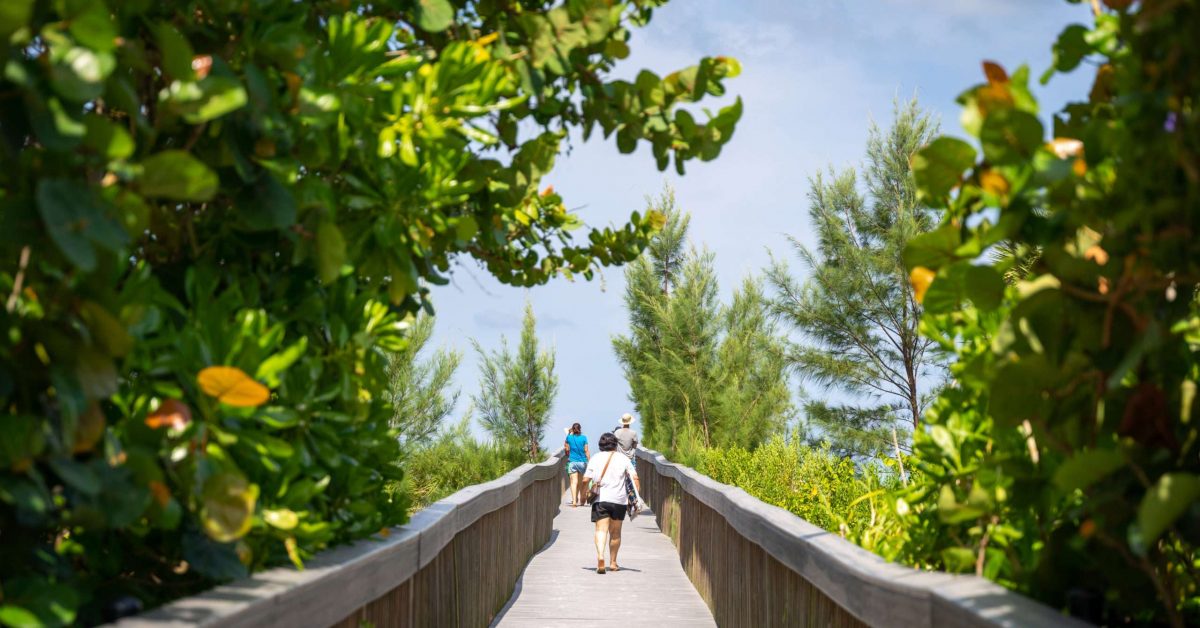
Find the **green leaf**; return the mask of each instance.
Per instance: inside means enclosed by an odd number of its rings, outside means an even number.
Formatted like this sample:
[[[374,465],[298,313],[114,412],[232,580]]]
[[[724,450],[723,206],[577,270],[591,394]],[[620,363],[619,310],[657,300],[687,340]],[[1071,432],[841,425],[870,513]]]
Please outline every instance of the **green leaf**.
[[[0,43],[6,44],[13,33],[27,25],[31,16],[34,0],[6,0],[0,3]]]
[[[967,268],[964,280],[964,287],[966,295],[979,310],[990,311],[998,307],[1002,302],[1006,285],[1000,273],[990,266],[971,265]]]
[[[223,471],[209,477],[204,484],[201,497],[202,502],[200,516],[204,531],[214,540],[225,543],[239,539],[250,530],[254,510],[258,495],[258,487],[247,482],[242,475],[228,471]]]
[[[316,238],[318,271],[321,281],[327,284],[333,282],[340,276],[342,267],[346,260],[345,242],[342,234],[335,222],[326,220],[320,223],[317,229]]]
[[[58,179],[46,179],[38,182],[37,193],[38,209],[51,238],[71,263],[87,273],[95,269],[97,260],[94,246],[98,245],[109,250],[115,250],[127,243],[127,235],[116,222],[109,218],[99,205],[90,188],[78,182]]]
[[[417,0],[415,8],[417,25],[421,29],[431,33],[440,32],[446,29],[453,23],[455,15],[454,7],[449,0]]]
[[[166,150],[153,155],[142,162],[143,171],[138,183],[142,196],[180,201],[194,201],[201,202],[210,200],[215,196],[219,186],[217,174],[201,161],[182,150]]]
[[[123,324],[105,308],[96,302],[88,300],[83,302],[80,308],[80,313],[92,336],[93,340],[101,346],[111,355],[115,357],[124,357],[132,348],[133,340]]]
[[[932,231],[920,235],[910,240],[904,251],[903,256],[906,265],[909,269],[919,266],[936,269],[957,260],[956,251],[961,243],[961,235],[959,229],[948,223]]]
[[[160,55],[160,66],[168,77],[182,81],[192,81],[195,76],[192,66],[192,62],[195,55],[189,42],[175,27],[168,23],[164,22],[157,25],[153,28]]]
[[[116,62],[111,54],[80,47],[73,47],[60,55],[56,53],[51,56],[56,59],[51,67],[50,77],[51,83],[57,93],[65,99],[77,103],[82,103],[98,97],[103,93],[104,81],[115,68]]]
[[[7,604],[0,607],[0,623],[13,628],[41,628],[45,625],[35,614],[30,611],[15,605]]]
[[[65,458],[53,458],[47,462],[57,475],[70,487],[86,495],[96,495],[100,493],[101,487],[100,479],[94,471],[84,464]]]
[[[184,535],[182,543],[183,557],[196,572],[214,580],[223,581],[245,577],[248,573],[246,566],[240,561],[232,543],[218,543],[204,536],[193,533]]]
[[[1136,530],[1131,530],[1131,545],[1143,551],[1156,541],[1182,514],[1200,501],[1200,476],[1188,473],[1176,472],[1165,474],[1159,478],[1155,485],[1144,496],[1138,508]]]
[[[281,530],[288,531],[293,529],[299,524],[299,517],[295,512],[289,509],[263,510],[263,520],[268,524]]]
[[[980,138],[985,159],[995,165],[1002,165],[1020,163],[1030,159],[1044,142],[1044,129],[1042,124],[1034,114],[1016,109],[1001,109],[989,114],[983,123],[980,134]]]
[[[1085,38],[1089,30],[1080,24],[1072,24],[1062,31],[1053,47],[1053,67],[1047,70],[1040,79],[1044,85],[1056,70],[1063,73],[1072,71],[1079,65],[1085,56],[1091,52],[1091,48]]]
[[[1063,492],[1069,492],[1079,489],[1085,489],[1125,465],[1125,458],[1120,451],[1112,449],[1093,449],[1079,452],[1061,464],[1055,471],[1052,482]]]
[[[95,50],[107,52],[111,51],[116,47],[117,29],[104,2],[89,2],[81,12],[70,17],[68,29],[72,36],[80,43]]]
[[[133,154],[135,146],[132,138],[124,128],[103,117],[94,114],[85,116],[84,121],[86,132],[83,143],[87,147],[93,151],[110,159],[124,159]]]
[[[269,357],[261,363],[256,371],[255,379],[265,382],[268,387],[273,388],[279,386],[280,381],[279,374],[291,366],[303,355],[307,348],[308,337],[302,337],[285,349]]]
[[[287,228],[295,223],[297,215],[297,204],[291,190],[269,174],[263,174],[255,184],[238,197],[237,209],[240,226],[248,231],[267,231]]]
[[[946,571],[953,573],[967,573],[974,570],[976,557],[976,553],[969,548],[961,547],[953,547],[942,550],[941,555]]]
[[[247,93],[243,85],[235,78],[220,76],[209,76],[197,83],[198,97],[189,102],[179,101],[182,118],[190,124],[198,124],[224,116],[243,107],[247,102]]]
[[[922,195],[935,200],[943,200],[960,181],[964,171],[974,164],[976,153],[975,149],[962,140],[944,136],[936,139],[913,155],[911,163],[914,178]]]

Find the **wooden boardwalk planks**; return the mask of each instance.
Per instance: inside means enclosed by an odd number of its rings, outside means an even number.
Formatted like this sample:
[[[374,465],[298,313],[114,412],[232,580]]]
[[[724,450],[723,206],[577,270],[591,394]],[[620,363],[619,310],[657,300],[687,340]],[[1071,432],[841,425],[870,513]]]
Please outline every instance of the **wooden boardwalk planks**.
[[[678,554],[670,539],[659,531],[653,513],[645,512],[635,520],[624,524],[622,545],[618,558],[622,571],[597,575],[590,509],[586,507],[572,508],[564,504],[554,523],[551,540],[529,563],[521,577],[512,598],[493,624],[502,627],[579,627],[600,623],[625,626],[653,626],[660,628],[679,626],[715,626],[711,613],[683,571]]]

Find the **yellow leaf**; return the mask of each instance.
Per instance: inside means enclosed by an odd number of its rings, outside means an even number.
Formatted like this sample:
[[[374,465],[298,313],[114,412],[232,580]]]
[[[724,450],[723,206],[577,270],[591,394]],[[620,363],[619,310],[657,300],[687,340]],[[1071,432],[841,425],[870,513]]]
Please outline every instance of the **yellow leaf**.
[[[910,281],[913,287],[916,300],[921,304],[927,290],[935,278],[936,273],[930,269],[922,266],[918,266],[913,268],[910,274]]]
[[[232,542],[244,536],[251,528],[252,518],[259,491],[257,485],[250,484],[241,475],[231,472],[221,472],[209,477],[205,482],[202,492],[202,506],[200,515],[204,530],[213,539],[222,543]]]
[[[1004,176],[995,170],[990,168],[981,172],[980,179],[980,183],[983,190],[998,197],[1006,197],[1010,189],[1010,184]]]
[[[303,571],[304,566],[298,551],[298,546],[295,538],[289,536],[284,540],[286,552],[293,564],[298,570]]]
[[[240,369],[235,367],[221,366],[212,366],[204,369],[197,375],[197,380],[202,390],[207,394],[229,405],[241,407],[254,407],[268,402],[270,395],[269,389],[253,379]]]
[[[493,32],[481,37],[475,42],[479,44],[485,46],[497,40],[499,36],[499,32]]]
[[[297,514],[293,511],[289,509],[273,509],[263,511],[263,520],[268,524],[282,530],[289,530],[293,529],[298,525],[299,519]]]

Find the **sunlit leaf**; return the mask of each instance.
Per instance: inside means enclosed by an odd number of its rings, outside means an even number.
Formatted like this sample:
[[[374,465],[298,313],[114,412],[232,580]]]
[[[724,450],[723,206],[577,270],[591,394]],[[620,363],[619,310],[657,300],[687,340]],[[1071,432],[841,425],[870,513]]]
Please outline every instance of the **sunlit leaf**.
[[[222,543],[232,542],[245,535],[250,529],[254,510],[259,490],[257,485],[250,484],[242,475],[226,471],[211,476],[205,481],[201,496],[202,502],[200,516],[204,531],[213,539]]]
[[[226,366],[212,366],[204,369],[197,375],[197,381],[204,392],[220,401],[229,405],[241,407],[252,407],[261,405],[269,400],[270,396],[269,389],[256,381],[239,368]]]

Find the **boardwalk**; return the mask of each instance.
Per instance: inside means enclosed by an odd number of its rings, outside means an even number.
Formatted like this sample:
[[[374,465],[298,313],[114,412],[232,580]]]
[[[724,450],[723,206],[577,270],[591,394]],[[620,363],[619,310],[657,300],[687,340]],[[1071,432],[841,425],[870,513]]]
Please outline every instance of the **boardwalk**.
[[[573,508],[564,504],[556,518],[550,542],[532,558],[517,584],[513,597],[495,620],[492,626],[579,627],[601,623],[612,625],[664,628],[679,626],[715,626],[711,613],[682,570],[678,555],[669,538],[658,530],[653,513],[645,512],[634,521],[625,521],[619,560],[621,571],[598,576],[592,538],[593,528],[587,507]]]

